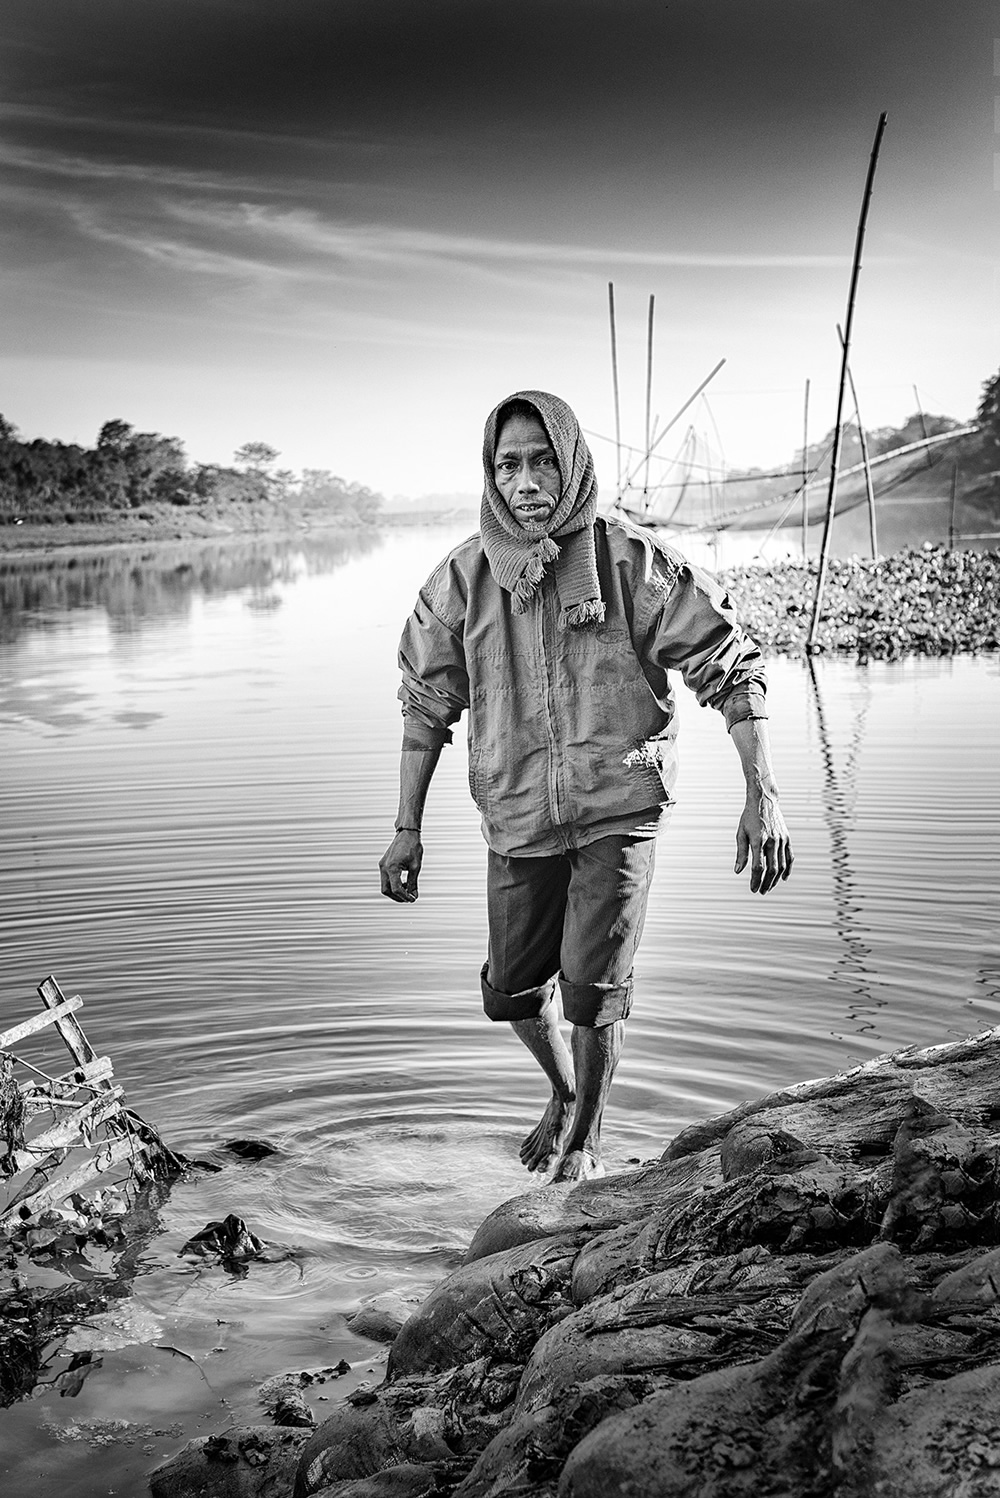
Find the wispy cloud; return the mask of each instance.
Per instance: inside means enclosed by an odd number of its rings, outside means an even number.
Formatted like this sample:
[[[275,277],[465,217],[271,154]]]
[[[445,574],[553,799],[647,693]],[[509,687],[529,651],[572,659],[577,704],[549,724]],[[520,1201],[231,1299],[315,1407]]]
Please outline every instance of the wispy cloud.
[[[309,210],[284,211],[247,203],[232,208],[172,210],[191,221],[233,230],[242,227],[246,232],[279,240],[303,252],[378,261],[503,262],[585,268],[610,265],[733,270],[762,269],[832,269],[850,264],[849,257],[840,255],[777,252],[748,254],[705,250],[633,250],[612,245],[596,246],[474,236],[380,224],[364,224],[324,219]]]
[[[0,141],[0,166],[32,174],[86,182],[137,185],[153,188],[220,193],[227,192],[246,192],[260,186],[254,178],[130,162],[111,161],[35,148],[11,145]]]
[[[93,210],[78,204],[66,207],[69,216],[79,232],[92,239],[133,252],[170,270],[201,275],[223,276],[243,280],[287,280],[301,277],[295,268],[202,244],[195,244],[140,228],[115,227],[102,222]]]
[[[126,114],[89,114],[67,110],[59,105],[23,104],[0,100],[0,120],[72,132],[84,130],[119,138],[155,137],[188,141],[225,142],[241,145],[269,145],[326,152],[336,151],[345,148],[379,154],[389,149],[389,142],[375,137],[370,133],[342,128],[326,131],[321,135],[309,135],[293,132],[263,130],[247,126],[227,126],[183,119],[167,119]]]

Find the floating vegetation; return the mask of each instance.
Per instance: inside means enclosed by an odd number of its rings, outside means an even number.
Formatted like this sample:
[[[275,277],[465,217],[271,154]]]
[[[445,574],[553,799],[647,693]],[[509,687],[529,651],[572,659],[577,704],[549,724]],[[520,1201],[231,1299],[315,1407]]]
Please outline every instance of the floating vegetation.
[[[931,545],[873,560],[851,559],[830,562],[816,646],[824,653],[852,655],[862,663],[870,659],[897,659],[908,654],[943,656],[1000,649],[1000,552],[957,551]],[[812,615],[818,564],[812,559],[727,568],[718,574],[743,625],[764,650],[781,653],[804,652]]]

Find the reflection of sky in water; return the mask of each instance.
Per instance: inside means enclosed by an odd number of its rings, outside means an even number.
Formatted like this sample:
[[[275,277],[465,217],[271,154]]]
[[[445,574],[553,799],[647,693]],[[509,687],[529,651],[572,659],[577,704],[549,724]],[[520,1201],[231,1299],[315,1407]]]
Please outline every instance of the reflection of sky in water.
[[[113,720],[137,729],[176,712],[178,694],[192,693],[199,705],[205,692],[216,701],[263,684],[269,677],[248,644],[259,639],[266,657],[267,636],[257,626],[293,598],[297,605],[280,633],[298,656],[303,635],[314,635],[316,619],[309,613],[309,576],[320,577],[381,540],[351,534],[321,549],[309,566],[301,551],[288,550],[272,560],[260,546],[202,550],[197,566],[180,561],[156,569],[151,586],[142,585],[143,565],[127,558],[84,559],[69,568],[47,559],[41,579],[19,587],[8,563],[0,582],[11,645],[0,656],[0,718],[26,726],[31,723],[66,732],[87,723]],[[352,583],[344,591],[348,609],[360,605],[365,589]],[[336,628],[340,605],[335,597],[329,614]]]
[[[0,1022],[34,1012],[33,987],[49,971],[85,999],[84,1028],[112,1058],[132,1101],[182,1150],[216,1153],[227,1138],[265,1137],[281,1151],[274,1160],[193,1179],[172,1193],[140,1292],[179,1345],[209,1348],[230,1319],[234,1363],[222,1386],[244,1392],[282,1356],[286,1367],[328,1361],[329,1339],[356,1358],[340,1316],[367,1292],[426,1284],[447,1270],[487,1210],[530,1184],[517,1162],[518,1142],[541,1108],[542,1087],[526,1051],[481,1015],[477,979],[485,941],[483,846],[466,784],[463,733],[444,755],[429,798],[420,903],[400,908],[378,896],[377,861],[392,832],[400,735],[396,641],[419,584],[457,535],[441,530],[397,530],[363,552],[296,546],[224,556],[215,572],[206,548],[165,586],[130,563],[118,581],[72,579],[76,605],[49,565],[46,586],[20,589],[29,612],[12,613],[10,566],[0,572],[7,609],[0,652]],[[660,846],[626,1047],[606,1119],[611,1167],[656,1154],[680,1126],[763,1091],[911,1042],[932,1043],[995,1023],[1000,999],[996,911],[1000,799],[995,773],[997,658],[854,664],[817,660],[815,691],[802,661],[772,662],[770,700],[777,769],[797,857],[792,881],[763,901],[730,872],[743,783],[722,722],[678,687],[682,725],[678,805]],[[304,1248],[296,1263],[260,1267],[240,1286],[216,1272],[181,1270],[175,1256],[186,1235],[235,1210],[266,1238]],[[334,1328],[316,1351],[317,1322]]]

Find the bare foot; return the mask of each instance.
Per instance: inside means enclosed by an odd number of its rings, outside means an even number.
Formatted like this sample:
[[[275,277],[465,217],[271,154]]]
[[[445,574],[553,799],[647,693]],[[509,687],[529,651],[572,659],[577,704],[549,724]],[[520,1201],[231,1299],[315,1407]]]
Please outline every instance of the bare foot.
[[[565,1102],[553,1095],[539,1123],[524,1140],[520,1150],[520,1159],[529,1171],[545,1171],[561,1154],[571,1123],[573,1099]]]
[[[602,1160],[587,1150],[573,1150],[566,1153],[559,1162],[554,1172],[550,1183],[572,1182],[601,1177],[605,1174],[605,1167]]]

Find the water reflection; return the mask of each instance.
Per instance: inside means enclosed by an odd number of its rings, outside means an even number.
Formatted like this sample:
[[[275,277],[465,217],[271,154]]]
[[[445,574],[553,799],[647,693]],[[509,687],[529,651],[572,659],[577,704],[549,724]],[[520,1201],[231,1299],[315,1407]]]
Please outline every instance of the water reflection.
[[[0,641],[11,644],[27,629],[57,628],[68,610],[101,610],[116,633],[131,633],[150,620],[176,618],[187,614],[195,597],[210,599],[248,591],[247,607],[263,613],[281,606],[276,584],[293,582],[298,575],[323,575],[383,545],[384,533],[371,528],[309,533],[306,538],[250,539],[133,546],[93,553],[58,553],[30,559],[0,559]]]
[[[852,870],[848,836],[856,803],[859,759],[870,702],[870,683],[867,674],[861,674],[862,689],[842,775],[838,773],[814,659],[810,654],[806,658],[816,718],[823,771],[823,815],[830,842],[830,860],[835,918],[834,925],[842,949],[831,975],[832,980],[845,982],[858,997],[847,1009],[847,1022],[858,1033],[876,1030],[871,1018],[885,1003],[885,998],[872,993],[870,966],[871,949],[862,938],[861,909],[857,881]]]

